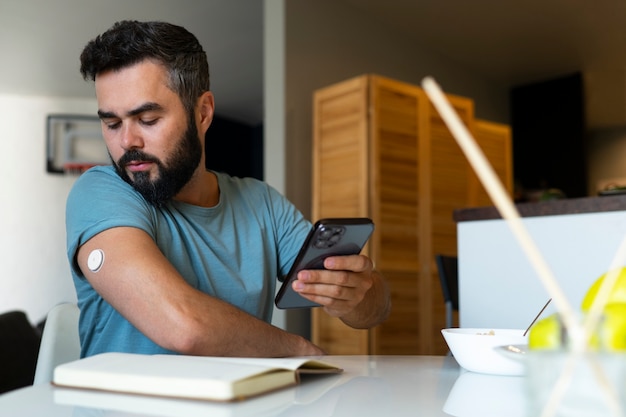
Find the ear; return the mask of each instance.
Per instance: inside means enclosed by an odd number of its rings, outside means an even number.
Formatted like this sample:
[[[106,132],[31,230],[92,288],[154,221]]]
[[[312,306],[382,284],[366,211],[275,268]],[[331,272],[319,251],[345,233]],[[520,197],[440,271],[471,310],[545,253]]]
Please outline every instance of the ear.
[[[198,100],[197,106],[198,112],[197,114],[198,118],[198,129],[202,136],[204,136],[212,121],[214,114],[214,97],[212,92],[208,91],[203,93]]]

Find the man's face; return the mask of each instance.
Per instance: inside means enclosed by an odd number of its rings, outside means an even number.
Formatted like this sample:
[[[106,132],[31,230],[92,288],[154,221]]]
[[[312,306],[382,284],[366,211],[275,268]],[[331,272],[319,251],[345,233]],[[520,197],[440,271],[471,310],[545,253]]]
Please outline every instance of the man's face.
[[[179,138],[175,140],[178,145],[165,163],[159,159],[138,149],[129,150],[117,161],[112,160],[113,164],[121,178],[134,187],[146,200],[155,205],[159,206],[176,195],[192,177],[201,159],[202,151],[195,123],[189,121],[187,131]],[[144,161],[153,163],[157,166],[158,175],[152,177],[148,171],[136,171],[131,178],[125,167],[136,161]]]
[[[167,76],[163,67],[150,61],[144,61],[140,63],[118,71],[109,71],[98,75],[96,79],[96,92],[99,108],[98,112],[103,124],[103,134],[112,161],[119,175],[153,204],[158,205],[173,197],[189,182],[201,162],[202,150],[194,117],[187,114],[177,94],[167,87]]]

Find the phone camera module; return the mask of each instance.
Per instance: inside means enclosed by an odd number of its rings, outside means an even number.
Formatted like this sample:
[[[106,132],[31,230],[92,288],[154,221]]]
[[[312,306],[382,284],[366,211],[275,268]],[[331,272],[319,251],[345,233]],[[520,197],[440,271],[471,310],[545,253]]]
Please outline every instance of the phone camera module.
[[[338,226],[334,227],[328,227],[322,228],[319,232],[314,244],[315,248],[322,249],[329,248],[335,245],[340,241],[342,237],[345,232],[345,228]]]

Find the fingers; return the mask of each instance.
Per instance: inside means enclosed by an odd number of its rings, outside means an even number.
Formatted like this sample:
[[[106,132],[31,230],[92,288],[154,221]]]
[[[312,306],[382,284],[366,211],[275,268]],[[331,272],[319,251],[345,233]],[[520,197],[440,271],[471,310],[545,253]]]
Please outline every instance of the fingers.
[[[361,255],[343,256],[327,258],[324,264],[326,270],[306,270],[299,273],[298,278],[293,284],[294,290],[304,297],[323,306],[329,314],[339,317],[352,311],[363,299],[373,284],[373,280],[371,276],[372,268],[372,262],[368,257]]]
[[[298,279],[293,284],[293,288],[302,295],[307,295],[327,298],[337,300],[348,300],[354,297],[352,294],[358,286],[357,280],[353,279],[349,273],[345,271],[303,271],[298,275]]]
[[[324,267],[328,270],[339,270],[357,272],[362,272],[371,271],[373,267],[371,259],[369,257],[362,255],[354,255],[350,256],[338,256],[325,258]]]

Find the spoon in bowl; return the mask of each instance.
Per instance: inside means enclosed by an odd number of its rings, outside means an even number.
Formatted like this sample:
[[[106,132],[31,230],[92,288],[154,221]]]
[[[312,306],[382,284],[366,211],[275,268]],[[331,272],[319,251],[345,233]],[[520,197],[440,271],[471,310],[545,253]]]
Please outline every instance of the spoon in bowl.
[[[532,321],[526,330],[523,334],[523,336],[527,336],[526,335],[530,329],[540,316],[553,299],[551,298],[550,298],[539,312]]]

